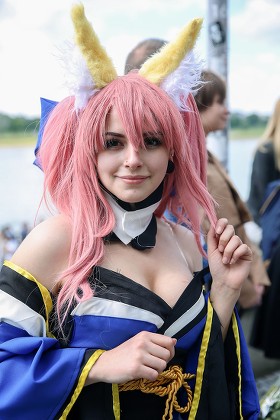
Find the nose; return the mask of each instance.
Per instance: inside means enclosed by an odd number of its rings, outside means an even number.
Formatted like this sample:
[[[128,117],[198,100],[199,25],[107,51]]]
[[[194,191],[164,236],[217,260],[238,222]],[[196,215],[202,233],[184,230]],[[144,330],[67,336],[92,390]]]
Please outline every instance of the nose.
[[[141,167],[143,164],[140,154],[140,150],[136,150],[132,147],[131,143],[127,148],[126,153],[124,165],[127,167],[134,169],[134,168]]]
[[[227,106],[225,104],[224,106],[224,111],[227,116],[231,115],[230,114],[230,112]]]

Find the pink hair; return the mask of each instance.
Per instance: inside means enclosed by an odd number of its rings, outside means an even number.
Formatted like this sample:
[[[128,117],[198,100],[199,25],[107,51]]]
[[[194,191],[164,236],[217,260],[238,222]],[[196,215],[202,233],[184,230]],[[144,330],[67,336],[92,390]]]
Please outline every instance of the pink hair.
[[[213,201],[205,186],[206,172],[206,155],[204,134],[193,98],[189,97],[189,106],[193,110],[182,117],[176,106],[163,90],[152,84],[136,73],[131,73],[115,80],[91,97],[85,109],[78,116],[74,110],[74,97],[67,98],[57,105],[51,114],[44,131],[43,139],[39,154],[45,176],[45,200],[48,193],[59,212],[67,216],[72,224],[72,240],[69,259],[69,268],[60,276],[65,280],[58,297],[58,309],[62,308],[67,301],[85,299],[93,295],[87,280],[93,267],[101,263],[104,253],[103,238],[113,230],[115,219],[111,208],[103,195],[97,178],[96,165],[97,154],[104,146],[104,134],[108,115],[113,106],[117,110],[127,136],[136,148],[144,147],[142,131],[161,132],[168,150],[174,153],[173,158],[175,169],[173,173],[166,176],[162,201],[156,212],[157,217],[161,217],[167,208],[182,222],[188,225],[194,233],[198,245],[202,253],[200,238],[200,221],[203,209],[213,225],[216,221]],[[78,287],[82,292],[82,298],[77,295]]]

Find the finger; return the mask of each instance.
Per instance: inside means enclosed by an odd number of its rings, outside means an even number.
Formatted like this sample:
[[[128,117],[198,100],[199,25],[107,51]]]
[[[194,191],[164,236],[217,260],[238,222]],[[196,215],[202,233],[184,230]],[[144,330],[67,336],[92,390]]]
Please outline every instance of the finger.
[[[171,360],[174,356],[175,352],[175,347],[177,340],[174,338],[169,337],[160,335],[157,334],[157,336],[154,341],[152,341],[153,346],[150,351],[151,353],[152,354],[163,359],[167,361]]]
[[[241,259],[243,260],[252,261],[252,252],[250,248],[245,244],[241,243],[240,245],[236,247],[236,248],[232,253],[231,257],[227,257],[228,259],[228,263],[233,264],[237,262],[237,261]],[[223,261],[224,263],[224,258]]]
[[[235,234],[234,228],[233,226],[228,224],[220,235],[218,241],[218,248],[220,252],[224,252],[224,250],[228,244],[229,242]]]
[[[223,232],[228,224],[228,220],[226,218],[222,218],[217,221],[215,227],[211,226],[208,232],[207,237],[207,245],[208,253],[210,254],[214,251],[215,251],[218,246],[218,243],[220,236]]]
[[[228,219],[224,218],[219,218],[217,222],[215,227],[215,231],[217,235],[221,235],[224,230],[228,224]]]
[[[152,369],[156,370],[159,374],[160,373],[166,369],[167,363],[167,361],[147,353],[143,361],[143,365],[144,365],[151,368]]]
[[[219,249],[221,253],[222,251],[222,262],[225,264],[231,263],[231,262],[234,258],[234,254],[237,258],[237,254],[234,253],[238,250],[237,249],[242,245],[242,241],[237,235],[233,235],[228,241],[224,240],[221,244],[219,242]]]
[[[152,343],[150,343],[147,348],[148,354],[149,354],[160,359],[164,361],[169,361],[172,355],[173,351],[173,349],[160,346],[156,344]]]

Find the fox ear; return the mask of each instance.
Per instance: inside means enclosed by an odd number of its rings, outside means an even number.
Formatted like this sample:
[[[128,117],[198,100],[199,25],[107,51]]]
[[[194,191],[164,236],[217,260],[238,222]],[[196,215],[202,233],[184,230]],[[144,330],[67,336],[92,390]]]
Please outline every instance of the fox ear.
[[[95,89],[101,89],[112,81],[117,78],[117,73],[110,58],[100,43],[99,40],[90,23],[87,19],[84,12],[84,6],[81,4],[77,4],[72,7],[71,15],[76,35],[75,37],[76,43],[80,50],[86,62],[89,71],[93,80]]]
[[[199,18],[193,20],[183,28],[183,29],[178,35],[176,39],[163,46],[161,50],[148,59],[142,66],[139,71],[142,76],[151,82],[159,86],[167,92],[181,110],[186,110],[186,100],[189,93],[197,90],[200,81],[201,67],[201,63],[195,60],[193,49],[201,28],[203,20]]]

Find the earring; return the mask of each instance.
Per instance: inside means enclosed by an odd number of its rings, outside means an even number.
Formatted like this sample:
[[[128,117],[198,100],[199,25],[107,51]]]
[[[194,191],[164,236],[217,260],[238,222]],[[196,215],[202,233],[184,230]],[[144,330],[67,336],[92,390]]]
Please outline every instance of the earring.
[[[168,162],[166,173],[169,174],[173,172],[175,168],[174,162],[170,160]]]

